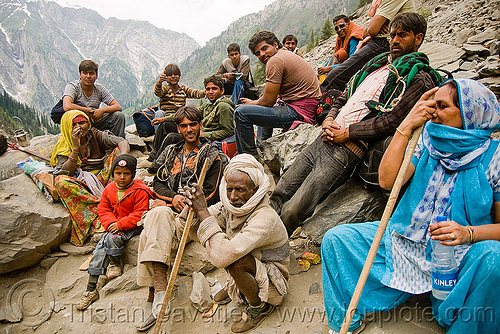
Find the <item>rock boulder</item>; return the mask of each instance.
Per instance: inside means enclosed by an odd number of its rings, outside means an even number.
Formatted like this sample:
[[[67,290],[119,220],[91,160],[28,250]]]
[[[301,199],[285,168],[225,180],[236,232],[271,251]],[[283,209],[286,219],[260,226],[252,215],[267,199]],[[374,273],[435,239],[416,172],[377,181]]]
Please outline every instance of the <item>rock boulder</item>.
[[[302,230],[317,244],[321,244],[324,234],[330,229],[338,225],[346,223],[359,223],[378,220],[381,218],[386,203],[386,199],[378,189],[368,189],[364,188],[362,182],[355,178],[353,178],[345,184],[327,197],[321,204],[317,206],[313,215],[305,221]]]
[[[261,147],[265,162],[269,168],[271,172],[277,175],[281,175],[292,163],[301,151],[311,144],[319,135],[321,132],[321,126],[314,126],[310,124],[300,124],[297,128],[272,137],[262,143]]]
[[[69,215],[64,207],[59,203],[49,205],[46,198],[28,176],[23,174],[0,182],[0,212],[2,212],[2,224],[0,224],[0,266],[0,274],[27,267],[37,263],[59,245],[68,238],[71,224]]]
[[[29,157],[30,155],[21,151],[12,149],[8,149],[6,153],[0,157],[0,181],[18,175],[23,174],[23,170],[16,166],[17,163]],[[50,159],[54,147],[57,142],[59,135],[46,135],[35,137],[30,139],[30,146],[23,148],[29,151]],[[48,162],[46,162],[47,166]]]

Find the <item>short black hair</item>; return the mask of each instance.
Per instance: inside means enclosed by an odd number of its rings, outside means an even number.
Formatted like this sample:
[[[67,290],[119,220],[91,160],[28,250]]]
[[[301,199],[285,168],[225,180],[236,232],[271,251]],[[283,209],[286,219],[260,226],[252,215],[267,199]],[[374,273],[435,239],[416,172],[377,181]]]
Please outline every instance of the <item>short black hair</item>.
[[[233,43],[229,44],[227,48],[227,52],[228,54],[232,51],[238,51],[236,52],[241,53],[240,48],[240,46],[236,43]]]
[[[296,44],[298,44],[298,40],[294,35],[290,34],[283,37],[282,43],[285,44],[287,40],[288,41],[290,40],[295,41]]]
[[[181,123],[184,118],[188,118],[191,121],[201,122],[203,117],[202,116],[201,112],[195,107],[187,106],[183,106],[176,111],[174,116],[174,120],[177,125]]]
[[[79,67],[79,71],[80,73],[94,70],[97,75],[98,73],[98,64],[91,60],[84,60],[80,63]]]
[[[341,14],[333,18],[332,22],[334,23],[342,19],[343,21],[344,19],[345,23],[349,23],[350,22],[350,18],[347,15]]]
[[[253,35],[249,41],[248,47],[255,56],[255,50],[254,50],[257,45],[263,41],[264,41],[269,44],[272,45],[276,42],[279,48],[283,47],[282,46],[282,45],[274,33],[267,31],[259,31]]]
[[[412,12],[407,12],[403,13],[398,13],[390,23],[390,29],[394,28],[395,29],[401,29],[408,32],[412,30],[415,35],[422,33],[423,35],[422,41],[425,37],[427,28],[427,23],[424,17],[420,14]]]
[[[164,72],[164,74],[167,76],[173,75],[177,75],[181,76],[181,72],[178,66],[179,65],[173,64],[169,64],[165,67]]]
[[[224,89],[224,82],[220,76],[221,75],[213,75],[204,79],[204,86],[206,87],[208,83],[212,83],[220,88],[221,90]]]

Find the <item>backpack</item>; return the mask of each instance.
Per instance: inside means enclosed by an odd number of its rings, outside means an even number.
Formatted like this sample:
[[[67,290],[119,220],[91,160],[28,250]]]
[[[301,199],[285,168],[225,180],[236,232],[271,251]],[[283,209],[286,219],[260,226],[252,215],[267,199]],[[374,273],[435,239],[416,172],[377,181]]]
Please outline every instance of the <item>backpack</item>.
[[[61,98],[52,109],[51,112],[50,116],[53,122],[57,124],[60,124],[62,116],[63,116],[65,112],[63,108],[63,101]]]
[[[322,124],[322,123],[330,111],[335,100],[341,95],[342,95],[342,91],[336,89],[332,89],[323,93],[321,98],[317,106],[316,111],[316,123],[318,124]]]
[[[159,108],[158,104],[151,107],[140,110],[133,113],[133,118],[139,137],[147,137],[151,136],[155,134],[155,130],[151,122],[155,118],[155,113]]]
[[[253,100],[258,100],[259,98],[259,88],[257,87],[255,87],[253,77],[251,71],[249,71],[249,76],[250,80],[249,82],[250,86],[245,87],[244,93],[244,97]]]

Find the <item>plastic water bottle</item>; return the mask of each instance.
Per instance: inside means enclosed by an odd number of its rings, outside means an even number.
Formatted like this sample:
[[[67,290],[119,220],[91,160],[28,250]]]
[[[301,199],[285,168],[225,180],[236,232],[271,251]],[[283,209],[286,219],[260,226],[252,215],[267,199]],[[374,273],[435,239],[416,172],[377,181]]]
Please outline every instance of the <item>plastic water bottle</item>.
[[[322,74],[318,76],[320,83],[321,83],[325,80],[326,76],[326,74]],[[323,65],[322,61],[319,61],[318,65],[318,69],[319,68],[323,67]]]
[[[439,240],[431,240],[432,250],[431,274],[432,286],[432,293],[435,298],[442,300],[446,298],[456,284],[458,279],[458,269],[454,254],[454,246],[450,246],[442,245]],[[437,222],[443,221],[447,220],[447,216],[437,216]]]

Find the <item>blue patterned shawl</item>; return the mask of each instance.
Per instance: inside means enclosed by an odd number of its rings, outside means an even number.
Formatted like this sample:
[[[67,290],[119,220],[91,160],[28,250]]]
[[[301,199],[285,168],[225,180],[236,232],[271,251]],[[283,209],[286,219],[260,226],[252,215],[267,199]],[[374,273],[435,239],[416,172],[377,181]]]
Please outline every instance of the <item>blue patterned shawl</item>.
[[[422,137],[424,147],[416,168],[412,182],[397,207],[389,223],[390,229],[410,240],[417,242],[424,238],[429,225],[438,215],[444,215],[462,225],[481,225],[493,222],[490,215],[492,205],[493,191],[485,175],[485,170],[497,146],[492,144],[491,133],[500,127],[500,107],[494,94],[479,82],[463,79],[454,79],[457,83],[463,130],[429,122],[423,130]],[[446,170],[451,171],[451,175],[446,177]],[[488,157],[484,164],[479,163]]]

